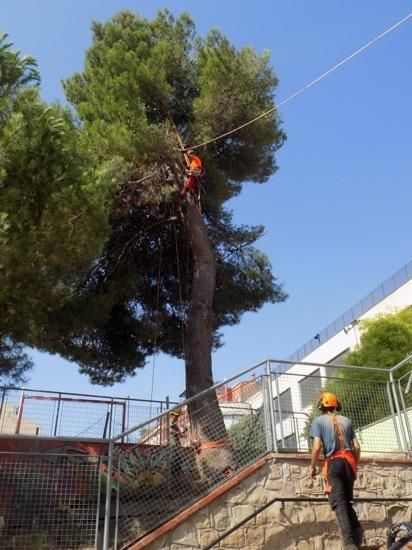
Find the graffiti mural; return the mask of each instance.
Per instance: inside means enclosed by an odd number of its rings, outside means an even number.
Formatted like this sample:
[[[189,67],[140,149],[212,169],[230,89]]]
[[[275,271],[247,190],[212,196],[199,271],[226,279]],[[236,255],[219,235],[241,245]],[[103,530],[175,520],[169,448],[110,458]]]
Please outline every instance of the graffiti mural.
[[[100,454],[104,449],[88,445],[30,439],[5,439],[1,440],[0,465],[0,549],[40,549],[93,548],[95,544],[96,528],[98,517],[98,505],[100,489]]]
[[[43,550],[91,549],[99,546],[99,535],[102,530],[107,477],[108,447],[106,443],[71,441],[37,438],[18,438],[6,436],[0,439],[0,549]],[[113,462],[112,495],[115,499],[117,483],[121,486],[122,501],[140,495],[159,497],[175,483],[183,483],[197,478],[193,449],[169,446],[121,443],[115,447]]]

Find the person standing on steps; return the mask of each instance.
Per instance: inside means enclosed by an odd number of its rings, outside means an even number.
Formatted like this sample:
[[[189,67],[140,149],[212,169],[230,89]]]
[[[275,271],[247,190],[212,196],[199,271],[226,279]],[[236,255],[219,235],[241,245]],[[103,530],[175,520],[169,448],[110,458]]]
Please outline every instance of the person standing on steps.
[[[316,467],[322,448],[325,460],[322,472],[325,483],[325,489],[331,506],[336,515],[339,525],[345,550],[356,550],[360,548],[363,540],[363,530],[353,508],[353,488],[357,473],[357,469],[360,457],[360,445],[356,437],[351,421],[347,417],[337,414],[341,409],[341,405],[334,393],[326,392],[321,395],[317,406],[323,414],[314,419],[310,428],[310,436],[313,440],[311,463],[309,469],[309,474],[313,479],[317,474]]]

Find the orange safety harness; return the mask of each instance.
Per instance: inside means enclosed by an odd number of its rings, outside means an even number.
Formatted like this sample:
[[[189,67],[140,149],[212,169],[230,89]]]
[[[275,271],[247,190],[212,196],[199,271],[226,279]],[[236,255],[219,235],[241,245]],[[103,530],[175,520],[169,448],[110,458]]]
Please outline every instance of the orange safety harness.
[[[329,468],[331,461],[337,458],[343,458],[348,462],[352,469],[356,479],[357,469],[357,464],[354,453],[350,450],[344,449],[344,440],[338,420],[338,416],[334,413],[332,420],[334,428],[338,442],[338,449],[334,451],[332,455],[326,458],[324,464],[322,468],[322,474],[324,481],[324,489],[325,493],[329,493],[332,491],[332,487],[328,480]]]

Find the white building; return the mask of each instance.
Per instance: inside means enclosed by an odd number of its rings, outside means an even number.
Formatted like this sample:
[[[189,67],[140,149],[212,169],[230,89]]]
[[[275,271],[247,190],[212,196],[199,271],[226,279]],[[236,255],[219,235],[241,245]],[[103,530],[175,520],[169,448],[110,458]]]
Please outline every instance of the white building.
[[[369,319],[381,314],[394,312],[412,304],[412,262],[410,262],[353,306],[302,346],[287,359],[293,361],[310,363],[342,365],[349,350],[353,350],[360,340],[359,322],[365,319]],[[280,409],[281,413],[276,416],[277,436],[286,447],[305,448],[308,441],[301,436],[308,419],[308,414],[313,404],[313,397],[321,392],[323,378],[333,376],[334,368],[325,366],[295,364],[289,367],[279,366],[283,373],[278,375],[272,384],[275,406],[275,412]],[[263,401],[261,391],[248,400],[254,409],[260,407]],[[388,430],[387,450],[394,446]]]

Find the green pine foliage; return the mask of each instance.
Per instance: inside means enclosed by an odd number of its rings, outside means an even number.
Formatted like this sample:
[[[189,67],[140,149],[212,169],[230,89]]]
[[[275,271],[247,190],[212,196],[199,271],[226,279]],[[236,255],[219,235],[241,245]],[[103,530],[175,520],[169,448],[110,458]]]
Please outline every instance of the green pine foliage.
[[[92,44],[86,53],[84,69],[62,82],[71,110],[44,105],[32,83],[37,74],[33,72],[30,80],[15,84],[7,99],[10,111],[0,129],[0,154],[2,158],[0,224],[0,252],[6,283],[0,294],[5,335],[11,332],[18,341],[75,360],[94,383],[111,384],[135,373],[155,349],[177,357],[183,357],[183,335],[190,299],[193,271],[185,214],[185,203],[178,194],[183,184],[184,164],[175,129],[188,144],[198,143],[230,130],[274,106],[277,79],[269,63],[269,54],[259,54],[249,47],[237,49],[216,29],[200,38],[188,13],[175,18],[165,9],[151,21],[129,11],[122,11],[105,23],[92,23]],[[244,311],[256,311],[266,303],[283,301],[287,296],[272,273],[270,262],[253,244],[263,234],[263,227],[236,226],[226,202],[239,194],[245,181],[264,182],[277,170],[275,154],[286,138],[276,112],[200,151],[207,173],[202,200],[203,215],[216,255],[218,269],[214,307],[214,347],[221,346],[220,327],[238,323]],[[28,64],[23,71],[28,77],[35,66]]]
[[[105,24],[93,23],[93,43],[87,53],[84,69],[64,82],[66,94],[80,120],[83,138],[98,168],[116,175],[118,188],[112,204],[110,240],[82,288],[82,301],[86,304],[104,294],[107,303],[112,302],[109,319],[102,317],[97,325],[92,323],[79,335],[74,332],[65,341],[65,355],[76,360],[95,382],[110,383],[134,372],[155,348],[178,357],[183,357],[183,334],[191,290],[192,264],[182,202],[178,194],[183,184],[183,158],[180,152],[175,127],[187,143],[194,144],[229,130],[273,106],[273,94],[277,81],[269,64],[267,54],[259,55],[250,48],[237,50],[215,29],[205,39],[197,36],[192,19],[186,13],[176,19],[167,11],[160,12],[154,20],[148,20],[124,10]],[[199,151],[207,170],[206,193],[202,200],[204,216],[216,254],[218,267],[215,301],[214,346],[222,345],[219,333],[220,326],[238,323],[244,311],[257,311],[265,302],[285,300],[285,294],[273,276],[268,258],[252,245],[263,232],[261,227],[236,227],[225,203],[240,192],[242,183],[249,180],[264,182],[276,170],[275,153],[285,139],[275,113],[255,125]]]
[[[246,416],[245,416],[232,425],[228,430],[228,434],[230,438],[233,449],[234,461],[237,467],[246,466],[264,454],[267,450],[265,435],[263,415],[263,407]]]
[[[32,57],[21,57],[3,35],[0,39],[0,100],[1,104],[0,131],[0,352],[0,376],[12,377],[11,363],[16,356],[16,379],[21,380],[21,354],[20,343],[48,348],[47,339],[59,338],[51,322],[54,313],[74,299],[80,272],[85,273],[93,259],[103,247],[107,232],[110,181],[93,173],[87,155],[80,150],[78,144],[78,131],[67,111],[56,105],[47,106],[40,98],[37,86],[38,74]],[[16,346],[15,355],[9,350],[12,344]],[[30,363],[26,361],[23,371],[27,371]]]

